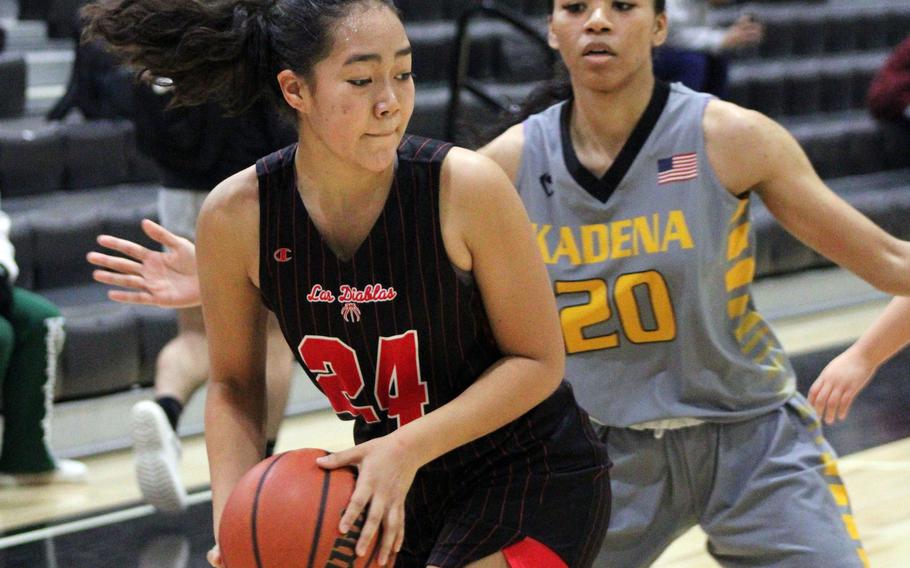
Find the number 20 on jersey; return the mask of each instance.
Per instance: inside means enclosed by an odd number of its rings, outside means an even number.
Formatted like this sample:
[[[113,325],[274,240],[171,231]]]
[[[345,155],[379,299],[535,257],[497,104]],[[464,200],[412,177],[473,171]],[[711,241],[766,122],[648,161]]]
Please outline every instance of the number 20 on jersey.
[[[569,294],[587,294],[587,302],[563,307],[560,311],[560,320],[567,353],[571,354],[615,348],[620,346],[620,331],[589,337],[585,335],[585,328],[609,321],[615,316],[610,303],[616,306],[619,328],[628,341],[637,344],[654,343],[671,341],[676,338],[676,318],[666,280],[659,272],[652,270],[642,272],[622,274],[611,288],[604,279],[593,279],[574,281],[556,281],[555,290],[557,296]],[[648,325],[644,322],[639,298],[648,298],[654,321]]]

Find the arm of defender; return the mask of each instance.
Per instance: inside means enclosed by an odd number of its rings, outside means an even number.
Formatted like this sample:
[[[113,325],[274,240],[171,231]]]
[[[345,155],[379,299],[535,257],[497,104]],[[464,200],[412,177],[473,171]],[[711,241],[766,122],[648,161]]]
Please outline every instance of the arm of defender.
[[[496,162],[505,173],[513,184],[517,181],[518,172],[520,168],[524,143],[524,132],[522,123],[511,127],[505,132],[478,150],[478,153]]]
[[[830,362],[823,370],[810,389],[808,399],[819,414],[831,425],[836,419],[845,420],[855,398],[872,379],[879,367],[910,343],[910,297],[896,297],[888,306],[867,331],[849,348]]]
[[[910,295],[910,243],[893,237],[830,190],[818,176],[798,143],[783,127],[759,113],[718,101],[711,101],[705,115],[705,132],[709,158],[722,183],[735,195],[751,190],[758,194],[771,212],[784,228],[804,243],[839,265],[853,272],[880,290],[897,295]]]
[[[128,257],[115,256],[93,251],[87,254],[88,262],[103,269],[92,271],[95,281],[129,290],[109,290],[108,297],[117,302],[148,305],[170,308],[186,308],[198,306],[200,302],[199,284],[196,266],[195,245],[190,241],[176,235],[151,220],[145,219],[142,223],[143,230],[150,238],[167,248],[164,252],[154,251],[134,242],[108,235],[100,235],[97,240],[98,244]]]

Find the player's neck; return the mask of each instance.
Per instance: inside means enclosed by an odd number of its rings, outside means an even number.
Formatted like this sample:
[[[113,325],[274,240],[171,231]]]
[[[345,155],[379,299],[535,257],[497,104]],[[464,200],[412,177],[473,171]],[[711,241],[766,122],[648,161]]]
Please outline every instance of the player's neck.
[[[638,74],[614,90],[606,92],[580,88],[575,91],[571,123],[573,142],[576,146],[599,147],[605,152],[615,156],[622,148],[643,115],[650,101],[653,92],[655,80],[651,72]]]
[[[394,165],[381,172],[374,172],[346,161],[330,151],[325,145],[301,138],[295,157],[295,165],[298,190],[302,196],[317,196],[322,203],[329,207],[343,207],[346,203],[356,207],[358,203],[371,201],[377,193],[386,194],[394,175]]]

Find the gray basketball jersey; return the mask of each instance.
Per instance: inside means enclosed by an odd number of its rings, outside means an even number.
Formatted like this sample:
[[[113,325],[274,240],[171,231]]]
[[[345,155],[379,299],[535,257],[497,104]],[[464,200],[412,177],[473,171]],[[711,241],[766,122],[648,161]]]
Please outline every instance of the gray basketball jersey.
[[[524,149],[516,184],[535,229],[537,242],[555,288],[567,354],[567,377],[573,384],[579,401],[593,417],[610,426],[627,426],[665,419],[688,418],[717,422],[733,422],[757,416],[783,404],[795,391],[794,373],[769,325],[754,310],[751,289],[755,266],[748,197],[736,198],[720,184],[706,157],[702,118],[710,97],[677,85],[658,84],[644,115],[610,170],[599,180],[580,164],[570,143],[569,122],[572,104],[563,102],[525,120]]]

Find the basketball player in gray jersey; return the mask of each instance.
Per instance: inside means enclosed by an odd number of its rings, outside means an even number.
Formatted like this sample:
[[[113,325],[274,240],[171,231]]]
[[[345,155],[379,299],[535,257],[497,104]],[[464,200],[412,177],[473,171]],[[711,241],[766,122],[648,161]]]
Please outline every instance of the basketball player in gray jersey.
[[[567,66],[571,87],[564,100],[514,126],[482,150],[508,171],[527,209],[557,297],[567,354],[567,374],[587,411],[599,422],[612,459],[613,518],[596,567],[649,566],[674,539],[697,523],[708,533],[708,550],[723,566],[844,567],[868,564],[830,446],[822,437],[816,413],[796,391],[794,373],[770,327],[755,310],[750,289],[755,267],[749,209],[751,193],[759,196],[784,227],[808,245],[888,293],[910,295],[910,243],[894,239],[827,189],[792,136],[762,115],[677,86],[657,83],[651,70],[651,50],[663,42],[668,28],[662,0],[554,0],[548,38]]]

